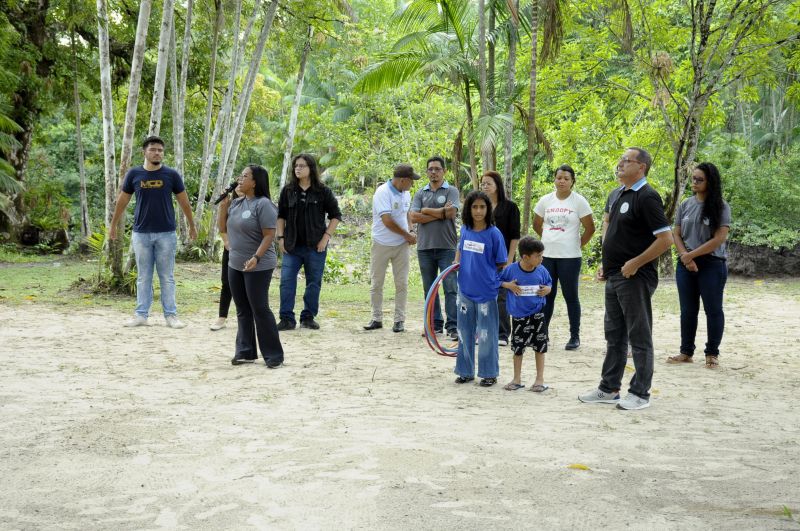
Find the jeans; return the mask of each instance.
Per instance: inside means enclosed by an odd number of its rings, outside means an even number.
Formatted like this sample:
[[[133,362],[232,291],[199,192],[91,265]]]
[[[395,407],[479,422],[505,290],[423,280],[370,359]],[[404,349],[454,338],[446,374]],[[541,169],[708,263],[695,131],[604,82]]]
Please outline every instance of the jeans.
[[[175,293],[174,268],[177,239],[176,232],[169,232],[147,233],[133,232],[132,243],[136,259],[137,273],[137,306],[135,312],[137,316],[148,317],[154,294],[152,283],[154,268],[157,272],[160,284],[160,295],[163,312],[165,317],[177,315]]]
[[[499,374],[498,329],[498,309],[496,299],[483,303],[477,303],[469,299],[459,291],[457,303],[459,314],[457,326],[459,339],[455,370],[456,374],[463,377],[473,377],[475,369],[475,356],[476,336],[478,341],[478,378],[497,378]]]
[[[651,299],[657,286],[658,280],[655,274],[647,275],[640,271],[631,278],[624,278],[620,272],[607,278],[605,289],[605,312],[604,325],[607,350],[602,370],[602,378],[599,389],[607,393],[616,393],[620,388],[626,364],[629,338],[633,355],[635,373],[630,381],[629,392],[643,399],[649,399],[654,366],[654,354],[652,336],[652,314]]]
[[[453,264],[455,253],[455,249],[429,249],[417,251],[425,298],[432,285],[440,273]],[[446,324],[443,320],[438,293],[434,305],[434,326],[435,330],[445,329],[449,331],[457,329],[457,309],[456,302],[458,290],[456,271],[446,277],[442,283],[445,296],[445,302]]]
[[[569,322],[570,338],[579,338],[580,330],[581,310],[578,287],[582,261],[582,257],[572,258],[549,258],[545,257],[542,264],[548,271],[552,278],[552,290],[547,296],[544,310],[546,327],[548,329],[554,309],[555,301],[558,290],[558,283],[560,282],[564,299],[566,303]]]
[[[219,303],[218,316],[222,318],[227,318],[232,297],[228,276],[228,271],[229,251],[224,248],[222,256],[221,280],[222,284]]]
[[[300,321],[311,320],[318,314],[320,294],[327,251],[318,252],[315,247],[305,246],[294,247],[291,253],[284,253],[282,259],[280,289],[280,305],[279,314],[281,319],[296,323],[294,311],[298,271],[303,267],[306,282],[306,286],[303,298],[304,308],[300,315]]]
[[[274,270],[242,272],[229,267],[229,281],[233,298],[236,305],[238,325],[235,347],[235,359],[257,359],[257,344],[265,361],[282,363],[284,359],[284,353],[280,340],[276,321],[273,313],[269,307],[268,294],[272,276]]]
[[[699,306],[702,299],[707,325],[707,341],[705,351],[705,355],[719,356],[719,346],[723,336],[724,327],[723,294],[728,274],[726,261],[716,258],[700,256],[694,260],[698,268],[698,272],[691,272],[679,261],[676,270],[676,281],[679,297],[681,313],[680,319],[681,329],[681,340],[680,353],[692,356],[695,350],[695,339],[698,321]]]

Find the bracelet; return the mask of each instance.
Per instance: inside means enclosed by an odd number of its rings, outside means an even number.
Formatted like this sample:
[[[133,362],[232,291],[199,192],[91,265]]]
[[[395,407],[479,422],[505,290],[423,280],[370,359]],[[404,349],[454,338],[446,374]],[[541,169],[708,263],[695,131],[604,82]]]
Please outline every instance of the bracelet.
[[[256,260],[258,264],[260,261],[260,257],[254,254],[251,258],[257,259]]]
[[[329,238],[332,238],[332,234],[326,231],[325,230],[324,234],[329,236]]]
[[[284,237],[283,235],[279,236],[276,236],[276,239],[280,240],[285,238]]]
[[[443,206],[442,213],[442,218],[440,219],[445,220],[446,218],[446,210]]]

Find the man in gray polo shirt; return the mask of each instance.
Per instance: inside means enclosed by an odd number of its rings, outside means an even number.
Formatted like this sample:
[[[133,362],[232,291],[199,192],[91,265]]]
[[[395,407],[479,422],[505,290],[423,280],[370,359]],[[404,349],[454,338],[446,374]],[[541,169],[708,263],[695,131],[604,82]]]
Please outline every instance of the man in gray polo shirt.
[[[459,192],[457,188],[448,184],[445,178],[446,169],[444,159],[438,156],[433,156],[427,160],[426,169],[429,183],[414,195],[409,215],[411,222],[418,224],[417,251],[425,296],[439,274],[453,263],[458,240],[455,221],[460,204]],[[446,323],[442,316],[438,295],[434,304],[434,331],[440,333],[446,328],[449,337],[457,339],[457,279],[455,274],[451,274],[444,281]]]

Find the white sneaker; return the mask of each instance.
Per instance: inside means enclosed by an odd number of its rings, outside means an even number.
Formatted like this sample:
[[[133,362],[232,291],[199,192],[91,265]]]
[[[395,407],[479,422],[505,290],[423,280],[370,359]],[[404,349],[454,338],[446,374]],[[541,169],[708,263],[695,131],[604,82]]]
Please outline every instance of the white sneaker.
[[[136,315],[124,324],[125,327],[129,327],[148,326],[148,318],[138,315]]]
[[[215,322],[210,325],[210,330],[215,331],[225,328],[226,324],[226,318],[222,317],[219,317]]]
[[[620,400],[619,393],[608,393],[604,392],[598,388],[581,395],[578,397],[580,401],[585,403],[608,404],[618,404]]]
[[[638,410],[647,408],[651,405],[649,399],[645,399],[631,393],[628,393],[624,398],[620,400],[616,407],[622,410]]]
[[[165,317],[166,325],[167,327],[175,329],[180,329],[185,327],[186,325],[178,319],[177,315],[172,315]]]

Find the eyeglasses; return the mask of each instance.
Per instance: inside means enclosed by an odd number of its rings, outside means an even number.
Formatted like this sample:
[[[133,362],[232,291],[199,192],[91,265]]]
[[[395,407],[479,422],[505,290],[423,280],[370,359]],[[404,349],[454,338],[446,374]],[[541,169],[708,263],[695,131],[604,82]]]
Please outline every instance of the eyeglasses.
[[[641,162],[635,159],[629,159],[625,157],[621,157],[619,160],[619,162],[625,164],[633,162],[637,163],[641,163]]]

